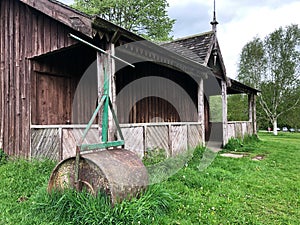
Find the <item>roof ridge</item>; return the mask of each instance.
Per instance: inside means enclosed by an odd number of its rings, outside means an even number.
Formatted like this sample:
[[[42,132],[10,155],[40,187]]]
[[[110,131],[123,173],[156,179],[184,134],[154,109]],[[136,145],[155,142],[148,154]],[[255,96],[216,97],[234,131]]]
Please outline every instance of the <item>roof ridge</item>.
[[[64,7],[64,8],[79,14],[89,19],[91,19],[95,16],[94,15],[90,15],[84,12],[77,9],[76,9],[70,5],[68,5],[58,0],[48,0],[48,1],[53,3],[62,7]]]
[[[206,31],[208,32],[204,32],[196,34],[183,37],[179,38],[169,41],[160,43],[161,44],[165,44],[172,43],[178,41],[185,40],[197,37],[203,36],[209,34],[214,34],[214,32],[212,31]]]

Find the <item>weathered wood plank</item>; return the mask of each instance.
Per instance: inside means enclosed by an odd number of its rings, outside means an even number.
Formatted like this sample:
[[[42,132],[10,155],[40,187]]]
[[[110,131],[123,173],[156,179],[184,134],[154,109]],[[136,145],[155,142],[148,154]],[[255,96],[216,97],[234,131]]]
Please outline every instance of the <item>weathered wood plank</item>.
[[[194,148],[200,145],[200,146],[203,145],[204,135],[202,131],[202,129],[203,129],[201,125],[188,125],[188,148]]]
[[[5,90],[4,85],[5,79],[5,57],[4,52],[5,42],[5,19],[4,2],[0,2],[0,34],[4,34],[0,36],[0,89],[0,99],[1,103],[0,110],[0,120],[1,118],[0,125],[0,148],[3,149],[3,143],[4,123],[5,103],[4,105],[5,99]]]
[[[21,26],[19,5],[17,4],[16,3],[15,8],[14,19],[15,17],[14,26],[14,46],[15,50],[14,55],[14,62],[15,90],[15,110],[14,108],[15,114],[15,130],[16,134],[15,135],[16,143],[15,147],[18,155],[25,155],[22,152],[21,140],[22,126],[21,114],[20,105],[21,98],[20,89],[20,60],[19,62],[20,56],[20,26]]]
[[[122,131],[124,137],[125,145],[125,149],[135,152],[140,158],[143,158],[144,154],[144,128],[142,127],[134,127],[130,128],[123,128]]]
[[[163,149],[167,151],[168,151],[169,146],[168,145],[168,126],[150,126],[147,128],[146,145],[146,149],[148,150],[159,149]]]
[[[15,120],[16,122],[15,111],[15,102],[16,98],[15,93],[15,80],[14,69],[15,71],[14,62],[15,58],[14,57],[15,50],[14,41],[14,11],[15,13],[14,7],[15,1],[10,1],[9,12],[9,28],[8,43],[7,41],[9,52],[8,56],[10,62],[8,66],[9,66],[8,81],[9,79],[8,90],[8,102],[9,110],[8,108],[9,113],[8,124],[10,137],[9,139],[9,143],[11,146],[10,150],[11,154],[15,155],[19,155],[18,154],[17,146],[18,140],[16,140]]]
[[[60,159],[59,146],[60,141],[59,138],[59,133],[58,129],[32,129],[31,132],[32,133],[31,138],[31,157],[40,159],[41,158],[46,158],[54,160],[58,160]]]
[[[188,149],[187,140],[188,133],[187,132],[187,126],[185,125],[181,126],[171,126],[171,132],[172,146],[171,153],[172,151],[172,156],[175,156],[182,153]]]

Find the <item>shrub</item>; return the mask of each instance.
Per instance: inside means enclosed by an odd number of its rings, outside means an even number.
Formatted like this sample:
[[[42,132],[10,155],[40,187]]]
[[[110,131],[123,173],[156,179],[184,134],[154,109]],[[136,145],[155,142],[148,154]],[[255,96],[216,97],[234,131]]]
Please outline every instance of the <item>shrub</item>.
[[[231,138],[227,141],[229,142],[224,146],[224,149],[232,151],[236,151],[243,146],[243,141],[241,139],[237,138]]]
[[[8,156],[1,148],[0,150],[0,165],[5,164],[7,162]]]
[[[228,142],[224,147],[225,150],[234,151],[238,151],[242,149],[244,151],[248,149],[248,148],[252,149],[251,148],[255,147],[256,143],[260,142],[260,141],[257,135],[245,135],[243,139],[239,138],[230,138]]]

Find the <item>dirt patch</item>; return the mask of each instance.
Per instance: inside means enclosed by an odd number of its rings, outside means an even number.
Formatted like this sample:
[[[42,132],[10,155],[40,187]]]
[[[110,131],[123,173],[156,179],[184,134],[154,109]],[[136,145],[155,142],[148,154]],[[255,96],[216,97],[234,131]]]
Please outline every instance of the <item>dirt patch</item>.
[[[263,155],[257,155],[254,157],[252,157],[252,160],[256,161],[260,161],[264,159],[266,157]]]
[[[224,157],[235,158],[242,158],[246,156],[244,154],[230,153],[222,153],[224,154],[219,154]]]

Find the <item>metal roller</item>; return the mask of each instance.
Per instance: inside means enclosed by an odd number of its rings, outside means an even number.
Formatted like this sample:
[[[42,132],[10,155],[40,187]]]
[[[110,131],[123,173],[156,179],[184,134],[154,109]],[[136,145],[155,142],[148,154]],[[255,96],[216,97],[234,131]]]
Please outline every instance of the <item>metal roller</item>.
[[[76,166],[76,157],[67,158],[59,163],[54,169],[50,178],[48,186],[48,192],[50,192],[54,189],[61,190],[72,188],[77,188],[81,190],[85,188],[92,193],[95,194],[102,192],[109,196],[113,204],[121,201],[127,198],[136,197],[143,189],[144,191],[148,184],[148,174],[145,167],[137,155],[130,151],[123,149],[115,149],[111,150],[105,150],[93,153],[82,154],[79,161],[79,178],[77,183],[75,176]]]

